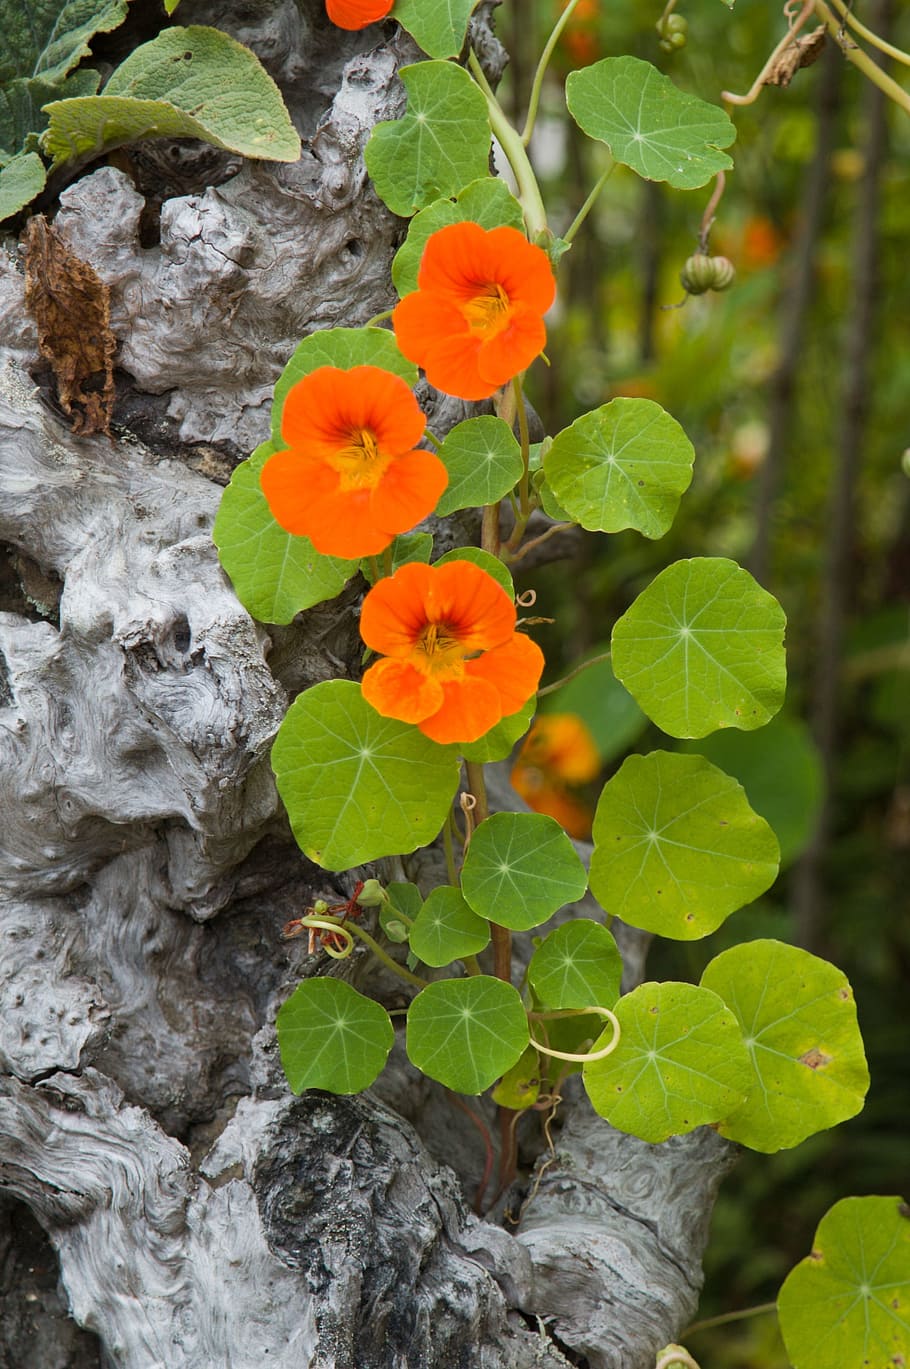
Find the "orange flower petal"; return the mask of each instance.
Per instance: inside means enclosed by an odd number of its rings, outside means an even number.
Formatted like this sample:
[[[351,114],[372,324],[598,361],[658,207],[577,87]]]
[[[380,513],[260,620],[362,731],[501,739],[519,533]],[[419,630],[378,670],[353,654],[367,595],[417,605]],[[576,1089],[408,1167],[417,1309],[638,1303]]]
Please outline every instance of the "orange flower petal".
[[[421,731],[432,740],[442,744],[471,742],[480,738],[501,720],[503,714],[497,690],[485,680],[466,678],[460,681],[441,684],[444,700],[438,711],[418,724]]]
[[[538,716],[523,744],[519,759],[547,774],[551,779],[573,784],[583,783],[594,778],[600,770],[600,759],[596,744],[586,724],[578,715],[571,713],[555,713]]]
[[[260,473],[260,484],[274,518],[287,532],[308,536],[313,525],[312,516],[313,502],[336,492],[340,483],[337,473],[322,463],[302,456],[293,449],[277,452],[267,460]]]
[[[425,598],[434,574],[434,568],[420,563],[410,563],[399,568],[393,576],[380,580],[366,596],[363,603],[360,621],[360,633],[366,645],[387,657],[408,658],[427,620]]]
[[[427,379],[437,389],[466,400],[478,400],[491,397],[503,382],[490,380],[481,374],[479,367],[482,340],[478,334],[454,334],[449,337],[436,340],[425,353],[421,364]]]
[[[546,341],[546,330],[542,318],[523,308],[515,312],[508,328],[494,337],[481,342],[476,361],[477,371],[484,381],[498,388],[525,369],[544,348]]]
[[[381,715],[409,723],[419,723],[437,711],[443,699],[443,687],[433,678],[423,674],[407,663],[399,660],[383,659],[367,669],[362,681],[363,696]]]
[[[370,489],[336,491],[312,502],[309,512],[309,526],[306,534],[321,554],[351,559],[379,554],[391,544],[394,534],[375,526],[370,509]]]
[[[517,302],[542,315],[552,306],[556,293],[556,282],[547,254],[539,247],[528,242],[521,232],[506,225],[488,231],[487,238],[489,248],[500,267],[496,278],[503,286],[511,301]]]
[[[392,8],[393,0],[326,0],[326,10],[329,20],[338,27],[351,31],[362,29],[386,16]]]
[[[507,593],[488,573],[471,561],[454,560],[433,568],[434,574],[425,599],[430,621],[447,623],[458,630],[459,643],[465,652],[489,649],[507,641],[514,631],[516,616],[514,604]]]
[[[407,532],[433,511],[448,483],[448,472],[441,460],[433,454],[422,451],[412,451],[393,461],[371,494],[371,513],[378,526],[393,533]]]
[[[318,368],[292,386],[288,393],[282,410],[281,429],[283,438],[291,446],[303,449],[325,460],[349,443],[351,430],[371,429],[382,449],[394,455],[413,449],[423,436],[425,419],[409,387],[403,379],[377,367],[361,366],[345,370],[327,366]]]
[[[504,644],[487,651],[475,659],[464,662],[466,675],[473,679],[482,679],[496,689],[501,700],[502,716],[508,716],[522,708],[536,692],[544,666],[544,656],[539,646],[528,637],[516,632],[511,639]]]
[[[422,358],[426,355],[429,339],[443,339],[454,334],[459,334],[470,340],[470,329],[461,313],[450,300],[418,290],[406,295],[394,309],[392,315],[392,322],[398,347],[405,357],[417,364],[423,365]]]

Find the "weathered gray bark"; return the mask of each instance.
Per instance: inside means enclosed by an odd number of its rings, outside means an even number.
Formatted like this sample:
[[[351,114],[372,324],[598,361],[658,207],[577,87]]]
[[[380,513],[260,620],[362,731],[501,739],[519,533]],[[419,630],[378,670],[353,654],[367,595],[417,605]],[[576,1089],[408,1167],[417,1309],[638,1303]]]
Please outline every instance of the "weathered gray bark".
[[[402,229],[372,195],[359,154],[372,125],[402,109],[396,66],[416,54],[392,23],[347,37],[325,23],[320,0],[183,1],[182,22],[215,22],[256,48],[284,88],[306,146],[296,167],[240,166],[207,150],[159,144],[134,154],[135,181],[112,166],[91,172],[65,192],[56,226],[111,287],[121,373],[117,439],[72,437],[44,387],[15,257],[0,272],[0,537],[5,545],[0,622],[0,1206],[0,1284],[7,1312],[0,1365],[26,1369],[291,1366],[522,1369],[586,1362],[594,1369],[644,1369],[695,1309],[707,1215],[732,1149],[707,1130],[658,1148],[612,1133],[577,1096],[566,1099],[555,1152],[515,1233],[470,1214],[461,1187],[480,1173],[475,1132],[433,1084],[416,1077],[399,1049],[373,1096],[289,1095],[276,1060],[274,1011],[304,970],[301,947],[280,942],[280,927],[308,903],[350,886],[309,863],[294,847],[273,788],[267,753],[290,693],[341,672],[357,677],[356,588],[284,629],[267,631],[249,619],[220,571],[209,535],[226,470],[266,435],[270,387],[299,337],[319,326],[361,323],[390,303],[389,261]],[[37,1234],[17,1202],[45,1229],[59,1260],[61,1296],[94,1343],[65,1319],[46,1278],[36,1292],[23,1271]],[[164,185],[158,242],[150,241],[148,207]],[[631,935],[628,968],[640,973],[643,943]],[[440,404],[438,427],[462,417],[459,405]],[[346,969],[362,985],[370,972],[357,955]],[[486,2],[477,18],[495,63]]]

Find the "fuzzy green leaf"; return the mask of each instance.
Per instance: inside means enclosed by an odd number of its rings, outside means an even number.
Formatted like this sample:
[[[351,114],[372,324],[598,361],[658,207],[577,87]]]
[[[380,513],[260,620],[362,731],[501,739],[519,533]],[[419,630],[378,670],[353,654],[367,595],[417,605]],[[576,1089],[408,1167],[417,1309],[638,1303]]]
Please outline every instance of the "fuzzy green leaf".
[[[754,900],[773,883],[778,871],[779,847],[771,827],[750,808],[741,785],[701,757],[656,751],[644,756],[630,756],[603,789],[593,823],[594,850],[590,869],[591,890],[604,909],[636,927],[679,940],[696,940],[715,930],[735,910]]]
[[[567,106],[577,124],[589,136],[607,144],[615,160],[632,168],[642,177],[686,190],[701,187],[720,171],[731,168],[734,162],[722,149],[733,144],[737,129],[722,109],[679,90],[670,79],[648,63],[631,56],[606,58],[568,76],[566,86]]]
[[[311,687],[295,700],[279,730],[271,755],[278,786],[297,842],[314,863],[340,871],[388,855],[408,853],[431,841],[439,832],[457,788],[460,764],[450,748],[437,746],[414,727],[380,715],[364,699],[359,686],[351,681],[333,680]]]
[[[835,966],[803,950],[772,940],[756,940],[724,951],[707,966],[700,983],[721,996],[737,1015],[751,1060],[753,1077],[745,1104],[727,1116],[719,1128],[722,1134],[756,1150],[770,1152],[798,1145],[805,1138],[859,1113],[870,1081],[851,988],[844,974]]]
[[[851,1365],[867,1369],[895,1369],[910,1362],[910,1223],[905,1202],[899,1197],[849,1197],[836,1203],[823,1218],[815,1234],[812,1253],[791,1271],[781,1289],[777,1300],[781,1331],[793,1369],[845,1369]]]
[[[521,449],[510,428],[502,419],[492,416],[482,416],[468,419],[453,427],[437,453],[449,472],[449,484],[440,500],[436,511],[439,516],[445,516],[457,510],[494,503],[502,498],[515,486],[522,474]]]
[[[0,222],[12,217],[40,193],[46,182],[46,172],[41,160],[35,153],[25,153],[14,158],[0,170]]]
[[[475,912],[501,926],[517,930],[527,930],[543,922],[560,908],[581,899],[587,886],[587,873],[571,842],[559,824],[552,818],[537,814],[498,813],[481,823],[473,835],[462,870],[462,889],[466,900]]]
[[[90,55],[90,41],[98,33],[111,31],[123,22],[127,13],[127,0],[0,0],[0,31],[3,35],[3,44],[0,50],[0,86],[19,78],[41,77],[47,82],[59,81],[84,58]]]
[[[308,1088],[318,1088],[337,1094],[354,1094],[370,1086],[383,1068],[394,1040],[394,1031],[388,1013],[378,1003],[362,995],[346,982],[331,977],[304,980],[278,1010],[276,1025],[282,1064],[291,1089],[297,1094]]]
[[[743,1100],[749,1083],[748,1059],[735,1017],[718,995],[684,983],[645,983],[619,1000],[613,1010],[621,1025],[620,1043],[609,1057],[583,1066],[584,1085],[595,1110],[616,1128],[655,1144],[722,1118]],[[609,1044],[612,1028],[608,1028],[592,1049]]]
[[[736,563],[725,558],[696,558],[674,563],[658,575],[614,626],[612,637],[612,669],[652,721],[672,736],[694,739],[729,725],[748,732],[761,726],[781,707],[787,682],[783,638],[786,621],[781,605]]]
[[[471,910],[458,890],[449,886],[438,886],[429,895],[412,926],[409,939],[411,949],[426,965],[437,967],[449,965],[452,961],[476,954],[485,948],[490,939],[489,924]]]
[[[587,530],[611,532],[633,527],[651,540],[663,536],[671,527],[681,496],[690,484],[695,451],[681,426],[655,402],[647,399],[618,398],[583,416],[556,436],[542,463],[548,485],[571,518]]]
[[[408,109],[402,119],[376,124],[365,150],[365,161],[378,195],[394,213],[407,217],[440,198],[455,195],[473,181],[487,174],[490,145],[490,129],[485,97],[464,69],[448,62],[428,61],[401,68],[399,73],[408,93]]]
[[[523,232],[524,224],[521,206],[502,181],[487,175],[465,187],[454,199],[439,199],[414,216],[410,223],[406,240],[396,254],[392,264],[392,277],[398,293],[402,297],[418,288],[418,272],[423,252],[430,235],[444,227],[459,222],[474,222],[486,229],[509,225]]]
[[[461,1094],[480,1094],[514,1065],[529,1043],[528,1021],[518,993],[513,986],[490,976],[471,976],[435,982],[419,993],[410,1005],[407,1023],[407,1051],[412,1063],[430,1077]]]
[[[101,95],[55,101],[47,107],[50,123],[43,142],[56,167],[71,159],[90,156],[139,139],[158,136],[192,136],[248,157],[291,162],[300,158],[300,141],[277,86],[252,51],[217,29],[201,26],[165,28],[155,39],[135,49],[114,72]]]
[[[582,1008],[594,1005],[613,1008],[619,996],[623,966],[615,940],[605,927],[590,919],[579,918],[566,923],[549,934],[535,950],[528,967],[528,980],[539,1002],[545,1007],[555,1009]]]
[[[357,569],[357,562],[324,556],[315,551],[308,538],[287,533],[273,518],[260,485],[260,471],[277,446],[270,441],[258,447],[251,457],[237,467],[222,498],[212,534],[223,566],[241,603],[254,618],[267,623],[289,623],[298,612],[336,596]]]

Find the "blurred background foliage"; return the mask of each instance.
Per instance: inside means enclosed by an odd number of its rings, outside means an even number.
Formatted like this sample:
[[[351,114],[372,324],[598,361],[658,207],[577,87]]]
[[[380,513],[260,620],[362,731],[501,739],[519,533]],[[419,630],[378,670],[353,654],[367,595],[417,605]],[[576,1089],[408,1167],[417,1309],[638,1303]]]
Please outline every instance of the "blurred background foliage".
[[[818,1221],[844,1195],[910,1193],[910,429],[909,118],[880,96],[829,40],[820,58],[784,88],[766,87],[753,105],[731,109],[739,136],[709,245],[734,261],[738,278],[730,291],[681,301],[679,270],[695,246],[710,189],[684,193],[646,182],[619,166],[560,271],[560,302],[549,324],[549,368],[536,367],[530,396],[551,433],[619,394],[654,398],[682,423],[697,448],[696,475],[669,537],[652,544],[636,534],[586,535],[579,560],[528,573],[541,612],[556,620],[539,631],[554,680],[608,645],[612,624],[660,567],[679,557],[722,554],[744,563],[782,602],[788,615],[789,693],[785,717],[757,733],[719,736],[689,744],[738,777],[781,836],[785,867],[771,892],[701,943],[655,943],[649,964],[653,977],[697,980],[707,961],[729,944],[768,934],[803,946],[843,967],[853,983],[873,1079],[865,1110],[856,1120],[773,1157],[745,1152],[721,1191],[707,1259],[702,1318],[772,1300],[788,1270],[808,1253]],[[669,55],[658,46],[658,0],[582,0],[551,70],[533,146],[555,229],[566,228],[607,160],[606,149],[588,144],[565,116],[561,83],[570,68],[627,51],[652,62],[682,87],[718,104],[723,90],[746,92],[786,27],[780,3],[738,0],[732,13],[718,0],[680,0],[676,11],[688,20],[688,43]],[[679,746],[648,724],[601,664],[545,699],[548,712],[572,711],[588,722],[607,776],[631,750]],[[513,60],[500,95],[520,121],[539,49],[561,7],[559,0],[503,4],[497,24]],[[699,1362],[725,1369],[784,1369],[788,1361],[772,1314],[689,1337]],[[905,49],[910,48],[910,6],[899,0],[854,0],[855,15]],[[598,792],[573,780],[569,788],[576,803]],[[907,67],[891,71],[907,87]]]

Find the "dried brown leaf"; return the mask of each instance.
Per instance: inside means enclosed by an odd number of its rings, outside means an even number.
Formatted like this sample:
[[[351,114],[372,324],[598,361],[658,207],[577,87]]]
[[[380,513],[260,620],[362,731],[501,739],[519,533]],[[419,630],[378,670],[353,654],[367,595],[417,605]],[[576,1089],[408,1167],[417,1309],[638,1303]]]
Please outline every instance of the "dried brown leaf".
[[[109,436],[114,397],[113,362],[117,342],[110,328],[110,291],[91,266],[71,252],[55,228],[40,215],[30,218],[24,233],[27,306],[37,322],[40,349],[55,373],[61,407],[73,420],[73,431],[89,435],[102,432]]]
[[[788,86],[799,69],[812,65],[820,56],[826,40],[826,30],[824,25],[820,25],[809,33],[797,36],[793,41],[780,55],[765,75],[764,84],[782,87]]]

